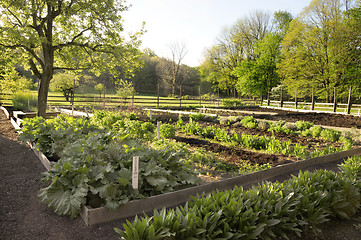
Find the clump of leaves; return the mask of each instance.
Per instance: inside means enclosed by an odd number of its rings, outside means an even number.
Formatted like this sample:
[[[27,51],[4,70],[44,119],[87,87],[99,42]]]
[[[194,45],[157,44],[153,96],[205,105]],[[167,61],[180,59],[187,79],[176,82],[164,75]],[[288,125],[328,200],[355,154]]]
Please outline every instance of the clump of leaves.
[[[341,135],[341,132],[333,129],[323,129],[320,134],[320,138],[321,138],[328,141],[334,142],[338,141]]]
[[[162,124],[160,127],[160,131],[161,137],[169,139],[169,138],[173,138],[175,135],[176,130],[174,126],[170,124]]]
[[[295,124],[297,128],[297,130],[302,131],[304,131],[311,128],[311,126],[312,128],[314,124],[310,122],[306,121],[296,121]]]
[[[253,116],[246,116],[240,121],[244,127],[252,129],[255,128],[257,128],[258,124],[254,118]]]

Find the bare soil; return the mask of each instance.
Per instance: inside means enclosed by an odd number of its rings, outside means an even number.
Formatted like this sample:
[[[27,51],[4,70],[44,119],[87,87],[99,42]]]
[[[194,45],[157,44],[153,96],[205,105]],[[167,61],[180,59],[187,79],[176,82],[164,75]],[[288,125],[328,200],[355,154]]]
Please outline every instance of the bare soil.
[[[45,185],[40,181],[42,173],[45,169],[32,151],[19,143],[17,140],[17,134],[7,118],[6,120],[4,112],[0,111],[0,193],[0,239],[48,239],[53,240],[64,239],[119,239],[119,235],[113,230],[114,227],[121,228],[124,220],[118,220],[107,223],[89,227],[86,226],[81,218],[71,219],[57,215],[50,210],[45,204],[41,204],[37,199],[37,191]],[[355,217],[348,221],[335,220],[322,226],[322,234],[318,236],[308,234],[300,239],[320,239],[341,240],[361,239],[361,233],[353,224],[361,224],[361,215],[359,212]],[[331,163],[325,165],[315,166],[309,170],[321,168],[333,170],[337,170],[337,163]],[[343,119],[329,120],[333,116],[328,116],[327,122],[334,122],[343,126],[349,120]],[[269,180],[276,181],[282,181],[290,177],[290,175],[284,175]],[[264,160],[277,161],[277,157],[268,156]],[[354,120],[357,127],[361,126],[361,121]],[[321,122],[326,120],[318,119]],[[298,239],[291,236],[292,239]]]

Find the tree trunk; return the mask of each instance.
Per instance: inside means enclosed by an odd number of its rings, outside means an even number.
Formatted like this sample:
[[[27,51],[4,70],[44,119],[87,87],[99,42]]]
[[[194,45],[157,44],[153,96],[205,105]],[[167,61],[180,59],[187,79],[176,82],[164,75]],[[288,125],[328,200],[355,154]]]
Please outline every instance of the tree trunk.
[[[47,67],[44,71],[41,77],[40,81],[40,85],[38,91],[38,107],[37,116],[46,117],[46,113],[47,103],[48,93],[50,81],[52,79],[53,75],[52,67]]]

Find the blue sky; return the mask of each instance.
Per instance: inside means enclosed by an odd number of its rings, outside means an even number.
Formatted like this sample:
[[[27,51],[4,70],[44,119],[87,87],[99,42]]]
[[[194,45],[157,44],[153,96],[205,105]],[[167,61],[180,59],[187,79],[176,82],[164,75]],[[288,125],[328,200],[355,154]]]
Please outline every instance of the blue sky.
[[[165,57],[171,57],[170,52],[169,45],[176,42],[185,44],[187,51],[183,63],[192,66],[197,66],[202,62],[204,49],[212,47],[216,42],[217,37],[221,34],[222,28],[232,26],[239,19],[247,16],[255,10],[260,10],[272,13],[279,10],[285,10],[290,12],[296,17],[302,10],[302,9],[310,4],[311,0],[127,0],[126,4],[131,6],[128,11],[123,14],[125,32],[135,32],[140,29],[143,21],[146,23],[145,28],[147,31],[142,38],[143,43],[141,48],[151,48],[158,56]]]

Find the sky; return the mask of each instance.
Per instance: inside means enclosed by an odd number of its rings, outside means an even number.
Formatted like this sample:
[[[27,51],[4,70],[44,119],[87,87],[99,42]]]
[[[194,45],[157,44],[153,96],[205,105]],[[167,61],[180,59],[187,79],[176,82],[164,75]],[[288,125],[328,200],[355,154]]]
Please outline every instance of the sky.
[[[311,0],[127,0],[126,4],[131,6],[128,11],[123,13],[125,32],[136,32],[140,30],[143,22],[145,22],[145,29],[147,32],[141,37],[142,43],[141,49],[148,48],[155,52],[155,54],[161,57],[171,58],[170,45],[176,43],[185,45],[187,52],[182,63],[186,64],[193,67],[199,66],[202,62],[205,50],[211,48],[216,42],[224,27],[231,27],[241,18],[247,17],[254,11],[259,10],[271,13],[281,10],[290,12],[293,16],[297,16],[304,8],[310,4]]]

